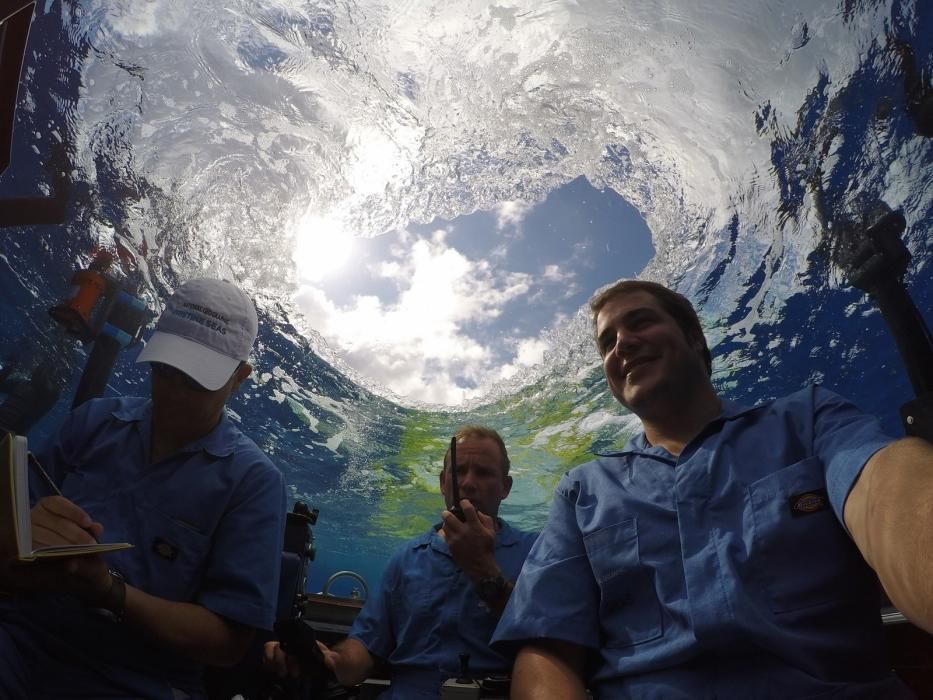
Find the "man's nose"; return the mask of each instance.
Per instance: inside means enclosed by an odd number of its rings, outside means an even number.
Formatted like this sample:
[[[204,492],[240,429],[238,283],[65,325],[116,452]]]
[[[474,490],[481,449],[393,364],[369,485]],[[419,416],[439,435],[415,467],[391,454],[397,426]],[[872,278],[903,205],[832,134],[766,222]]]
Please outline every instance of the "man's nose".
[[[613,344],[609,351],[610,353],[620,357],[622,357],[631,344],[630,335],[620,330],[615,333],[615,335]]]
[[[621,358],[631,354],[637,346],[639,341],[638,334],[621,329],[617,331],[615,345],[612,351]]]
[[[473,490],[475,486],[473,474],[473,470],[467,469],[466,471],[460,474],[459,481],[459,486],[462,493]]]

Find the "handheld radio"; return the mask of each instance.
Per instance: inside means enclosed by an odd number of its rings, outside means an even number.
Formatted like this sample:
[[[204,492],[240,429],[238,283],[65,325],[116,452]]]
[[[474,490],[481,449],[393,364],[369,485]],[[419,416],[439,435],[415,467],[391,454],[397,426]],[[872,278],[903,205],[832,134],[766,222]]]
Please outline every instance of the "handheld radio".
[[[456,447],[457,440],[455,435],[450,442],[450,467],[451,495],[453,503],[448,510],[457,517],[461,521],[465,521],[465,515],[459,505],[460,501],[460,497],[457,470]]]

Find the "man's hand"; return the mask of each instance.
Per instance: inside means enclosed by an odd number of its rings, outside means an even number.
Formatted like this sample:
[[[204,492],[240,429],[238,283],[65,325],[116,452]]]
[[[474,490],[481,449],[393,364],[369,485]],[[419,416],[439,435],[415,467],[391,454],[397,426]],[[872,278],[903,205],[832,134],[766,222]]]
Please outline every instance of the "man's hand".
[[[320,641],[315,642],[322,654],[325,667],[333,674],[341,685],[348,687],[356,686],[364,681],[373,669],[375,661],[363,644],[354,638],[347,638],[335,644],[333,649]],[[291,677],[298,677],[292,673],[300,674],[302,670],[297,660],[284,652],[278,647],[278,642],[266,643],[264,666],[281,677],[283,669]],[[271,652],[270,645],[275,645]],[[270,652],[274,657],[269,659]]]
[[[103,526],[94,520],[80,507],[62,496],[51,496],[40,499],[31,511],[33,547],[75,544],[94,544],[103,532]]]
[[[32,509],[32,525],[33,547],[50,546],[69,544],[95,544],[104,531],[103,526],[73,502],[61,496],[52,496],[41,499]],[[111,583],[109,571],[104,557],[100,554],[64,558],[60,561],[37,562],[48,567],[51,573],[58,570],[63,577],[52,589],[62,592],[69,592],[91,601],[98,600],[109,591]]]
[[[300,663],[298,659],[288,654],[282,649],[279,641],[269,641],[264,644],[262,665],[264,670],[273,674],[280,678],[291,678],[296,679],[301,676],[302,670]],[[318,646],[323,646],[319,641]]]
[[[442,514],[443,524],[441,531],[453,558],[462,571],[475,583],[487,577],[494,577],[501,573],[494,556],[496,532],[497,528],[495,520],[489,516],[478,511],[468,499],[462,499],[460,504],[466,520],[461,521],[447,509]]]
[[[336,677],[339,658],[339,654],[335,651],[331,649],[321,641],[316,641],[318,647],[322,653],[325,665]]]
[[[58,558],[43,561],[17,562],[14,557],[3,562],[0,581],[4,587],[16,592],[43,591],[75,594],[90,602],[102,599],[110,591],[111,579],[105,559],[100,554]],[[93,544],[103,532],[103,527],[78,506],[62,496],[52,496],[41,499],[31,510],[32,521],[33,547],[75,544]]]

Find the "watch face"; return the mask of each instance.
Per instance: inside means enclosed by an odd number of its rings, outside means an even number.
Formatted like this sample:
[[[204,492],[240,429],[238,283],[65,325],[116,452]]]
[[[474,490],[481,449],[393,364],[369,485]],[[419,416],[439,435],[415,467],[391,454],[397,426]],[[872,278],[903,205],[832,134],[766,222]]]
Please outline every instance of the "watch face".
[[[504,593],[506,586],[504,578],[501,575],[494,578],[489,578],[481,580],[477,587],[478,596],[483,600],[494,600],[500,597]]]

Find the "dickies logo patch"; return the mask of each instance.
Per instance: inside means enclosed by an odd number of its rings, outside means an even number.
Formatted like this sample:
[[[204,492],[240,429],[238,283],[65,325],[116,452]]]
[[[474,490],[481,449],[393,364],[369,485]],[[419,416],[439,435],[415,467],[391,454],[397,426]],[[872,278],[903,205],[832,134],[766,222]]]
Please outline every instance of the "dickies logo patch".
[[[152,551],[160,557],[168,561],[173,561],[177,558],[178,552],[177,548],[165,540],[157,536],[153,542]]]
[[[800,517],[818,512],[825,509],[829,504],[827,491],[825,488],[807,491],[790,497],[788,500],[793,517]]]

